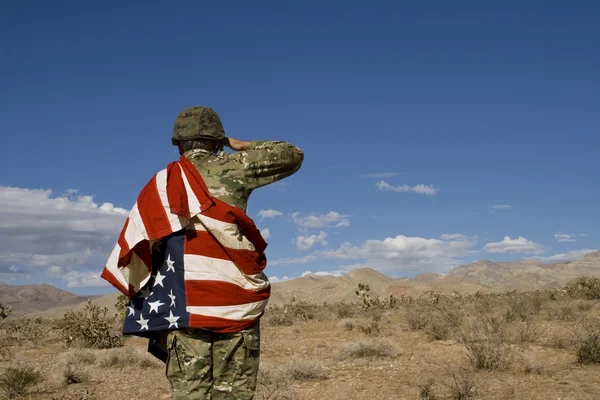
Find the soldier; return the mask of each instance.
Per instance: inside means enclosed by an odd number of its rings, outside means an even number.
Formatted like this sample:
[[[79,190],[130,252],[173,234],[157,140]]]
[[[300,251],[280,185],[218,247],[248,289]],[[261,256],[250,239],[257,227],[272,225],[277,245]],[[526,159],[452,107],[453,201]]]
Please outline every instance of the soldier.
[[[246,212],[248,199],[253,190],[286,178],[298,171],[303,162],[303,152],[297,147],[286,142],[261,140],[249,141],[227,138],[219,116],[210,107],[188,107],[180,112],[176,119],[172,136],[172,144],[178,147],[180,155],[190,160],[202,177],[210,193],[215,197]],[[259,321],[249,329],[232,333],[220,333],[202,329],[173,330],[166,333],[166,346],[168,353],[166,372],[175,399],[253,399],[255,391],[260,351],[260,332]],[[237,153],[230,154],[222,150],[227,146]]]

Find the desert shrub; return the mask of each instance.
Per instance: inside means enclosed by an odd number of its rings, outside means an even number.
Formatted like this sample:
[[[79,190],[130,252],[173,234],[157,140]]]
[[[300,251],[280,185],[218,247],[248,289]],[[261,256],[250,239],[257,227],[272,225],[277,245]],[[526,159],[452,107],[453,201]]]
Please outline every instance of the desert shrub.
[[[581,311],[589,311],[595,304],[595,302],[584,300],[579,300],[575,302],[576,308],[580,310]]]
[[[419,398],[423,400],[436,400],[436,397],[433,391],[433,390],[435,386],[435,379],[431,377],[429,377],[423,382],[419,384],[418,383],[419,393]]]
[[[508,321],[525,321],[529,319],[534,315],[540,314],[539,313],[543,304],[543,300],[542,296],[539,292],[527,293],[517,293],[511,292],[507,294],[506,299],[508,303],[508,308],[505,314],[505,319]]]
[[[345,319],[354,317],[355,315],[355,309],[353,305],[341,302],[337,307],[337,317],[341,319]]]
[[[338,323],[338,327],[339,327],[346,331],[351,331],[354,329],[355,325],[353,321],[349,320],[343,320]]]
[[[105,349],[123,346],[123,338],[118,325],[114,318],[107,317],[108,307],[101,308],[89,300],[83,313],[70,311],[64,314],[64,319],[58,323],[58,327],[59,335],[65,342],[68,347],[74,344],[79,344],[85,347],[92,348]]]
[[[422,330],[428,325],[430,318],[431,312],[431,308],[424,305],[418,304],[413,305],[409,305],[406,310],[405,317],[411,330]]]
[[[290,378],[296,381],[315,380],[323,380],[327,378],[326,372],[322,364],[315,360],[294,359],[289,363],[284,366],[284,370]]]
[[[600,364],[600,320],[595,320],[593,321],[582,321],[576,330],[574,343],[576,348],[577,362],[581,364]]]
[[[507,330],[506,323],[501,319],[494,316],[475,314],[473,318],[468,318],[468,323],[466,327],[455,326],[458,342],[465,348],[468,357],[476,369],[485,370],[501,370],[507,368],[513,361],[514,350],[507,341]]]
[[[426,334],[433,340],[449,340],[453,335],[454,331],[461,327],[462,320],[462,316],[458,310],[452,305],[448,305],[444,306],[433,306],[428,318],[425,329]]]
[[[26,344],[37,346],[43,343],[44,339],[46,339],[50,330],[49,324],[41,318],[39,317],[34,319],[28,318],[23,318],[8,320],[4,323],[2,328],[4,335],[4,341],[6,341],[8,345],[17,346],[22,346]]]
[[[292,381],[285,371],[267,365],[261,364],[259,368],[257,379],[256,400],[293,400],[297,398],[296,394],[291,384]]]
[[[560,301],[553,303],[553,306],[548,309],[548,314],[551,318],[556,319],[563,321],[573,321],[577,319],[578,315],[576,308],[572,302],[564,301]]]
[[[381,316],[379,315],[374,315],[367,321],[369,322],[363,323],[358,325],[358,329],[363,333],[367,335],[375,336],[379,336],[381,333],[381,324],[380,326]]]
[[[376,295],[374,296],[370,294],[370,286],[367,284],[359,283],[355,293],[359,298],[361,306],[364,311],[371,309],[389,309],[396,308],[399,303],[398,299],[391,294],[387,298],[382,300]]]
[[[523,373],[528,374],[533,374],[542,375],[544,372],[544,368],[543,366],[532,361],[525,361],[523,365]]]
[[[474,302],[475,310],[480,313],[485,314],[491,314],[494,306],[493,297],[488,295],[482,295],[484,296],[477,297]]]
[[[395,354],[395,350],[394,346],[386,342],[378,340],[361,340],[359,341],[349,342],[342,345],[338,352],[339,357],[343,359],[354,358],[378,358],[393,357]]]
[[[267,312],[265,320],[266,325],[277,326],[292,326],[294,323],[293,316],[289,313],[288,313],[281,309],[272,309]]]
[[[127,313],[127,309],[129,302],[129,298],[123,294],[119,294],[115,303],[115,307],[116,311],[115,316],[116,324],[121,325],[124,323],[125,317]]]
[[[428,324],[425,330],[426,334],[433,340],[447,340],[451,338],[452,334],[452,330],[451,326],[446,319],[438,317],[431,319]]]
[[[600,299],[600,278],[594,277],[581,277],[574,280],[572,280],[566,283],[564,289],[567,294],[571,297],[576,298],[581,298],[591,300],[595,300]]]
[[[457,400],[465,400],[474,398],[476,389],[476,383],[474,371],[469,368],[460,367],[449,368],[445,369],[449,379],[442,380],[441,382],[448,390],[450,399]]]
[[[534,321],[529,320],[524,322],[520,322],[517,327],[517,341],[524,343],[533,343],[539,339],[542,333],[541,327]]]
[[[122,347],[120,348],[116,348],[104,350],[98,354],[96,365],[107,368],[112,367],[120,367],[127,368],[131,367],[150,368],[154,368],[163,365],[159,360],[149,353],[144,348],[134,347]]]
[[[0,373],[0,389],[2,389],[9,398],[21,397],[29,393],[33,388],[44,380],[42,373],[38,369],[26,362],[21,362],[10,365]]]
[[[1,304],[0,302],[0,322],[5,319],[7,319],[10,314],[12,310],[10,306],[3,306],[2,302]]]

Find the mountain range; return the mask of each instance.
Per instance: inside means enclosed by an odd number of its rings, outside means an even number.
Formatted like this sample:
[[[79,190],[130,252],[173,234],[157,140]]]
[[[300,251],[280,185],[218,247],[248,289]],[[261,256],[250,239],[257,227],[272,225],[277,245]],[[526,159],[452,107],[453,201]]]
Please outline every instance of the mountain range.
[[[279,305],[289,302],[292,298],[320,303],[325,302],[356,301],[355,291],[359,283],[369,284],[372,294],[386,297],[392,294],[398,297],[404,295],[414,297],[428,291],[470,293],[481,291],[529,290],[562,288],[567,281],[582,276],[591,276],[600,277],[600,251],[595,251],[573,261],[554,263],[545,263],[538,260],[526,260],[515,262],[494,262],[487,260],[481,260],[471,264],[458,266],[446,274],[422,273],[412,278],[393,278],[369,268],[356,269],[341,276],[308,274],[302,277],[272,284],[271,305]],[[102,296],[79,296],[46,284],[38,285],[15,286],[0,283],[0,303],[12,306],[15,316],[59,316],[70,310],[82,310],[89,299],[103,307],[107,306],[112,314],[118,293],[113,293]]]

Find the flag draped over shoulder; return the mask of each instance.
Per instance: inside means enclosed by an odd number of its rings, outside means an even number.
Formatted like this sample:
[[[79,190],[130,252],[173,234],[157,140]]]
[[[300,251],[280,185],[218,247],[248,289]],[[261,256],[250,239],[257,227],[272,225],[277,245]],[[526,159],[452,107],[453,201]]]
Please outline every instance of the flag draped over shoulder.
[[[123,333],[132,333],[188,327],[204,328],[222,332],[235,332],[251,326],[263,313],[270,295],[270,284],[263,271],[266,266],[265,250],[267,245],[251,218],[242,210],[211,196],[200,175],[191,162],[182,156],[179,161],[173,162],[155,175],[142,190],[123,227],[116,244],[100,276],[130,298]],[[166,239],[166,252],[158,263],[152,252],[152,245],[159,239]]]

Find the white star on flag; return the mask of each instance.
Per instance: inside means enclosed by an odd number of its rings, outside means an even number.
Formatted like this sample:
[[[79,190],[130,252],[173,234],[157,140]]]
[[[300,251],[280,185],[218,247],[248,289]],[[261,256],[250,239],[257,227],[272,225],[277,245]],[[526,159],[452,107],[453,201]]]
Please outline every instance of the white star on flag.
[[[139,324],[140,324],[140,330],[146,329],[147,331],[148,329],[148,319],[144,319],[142,314],[140,314],[140,319],[135,321]]]
[[[170,324],[168,328],[170,328],[173,326],[175,326],[175,328],[178,328],[178,325],[176,321],[181,317],[177,316],[174,316],[172,312],[172,310],[170,310],[170,316],[168,317],[164,317]]]
[[[174,261],[172,261],[169,254],[166,260],[167,268],[166,272],[172,271],[175,272],[174,267]]]
[[[160,272],[161,271],[158,271],[156,276],[153,278],[155,278],[155,282],[153,286],[155,287],[155,286],[159,285],[164,288],[163,283],[164,278],[165,280],[165,276],[161,275]]]
[[[171,289],[169,294],[167,295],[170,297],[171,301],[170,307],[175,307],[175,301],[176,297],[173,293],[173,290]]]
[[[134,307],[128,306],[129,312],[128,316],[133,316],[135,313],[134,309],[132,308]]]
[[[150,307],[150,314],[153,310],[154,311],[158,313],[158,309],[160,306],[166,304],[159,301],[161,300],[158,300],[154,302],[149,302],[148,304]]]

